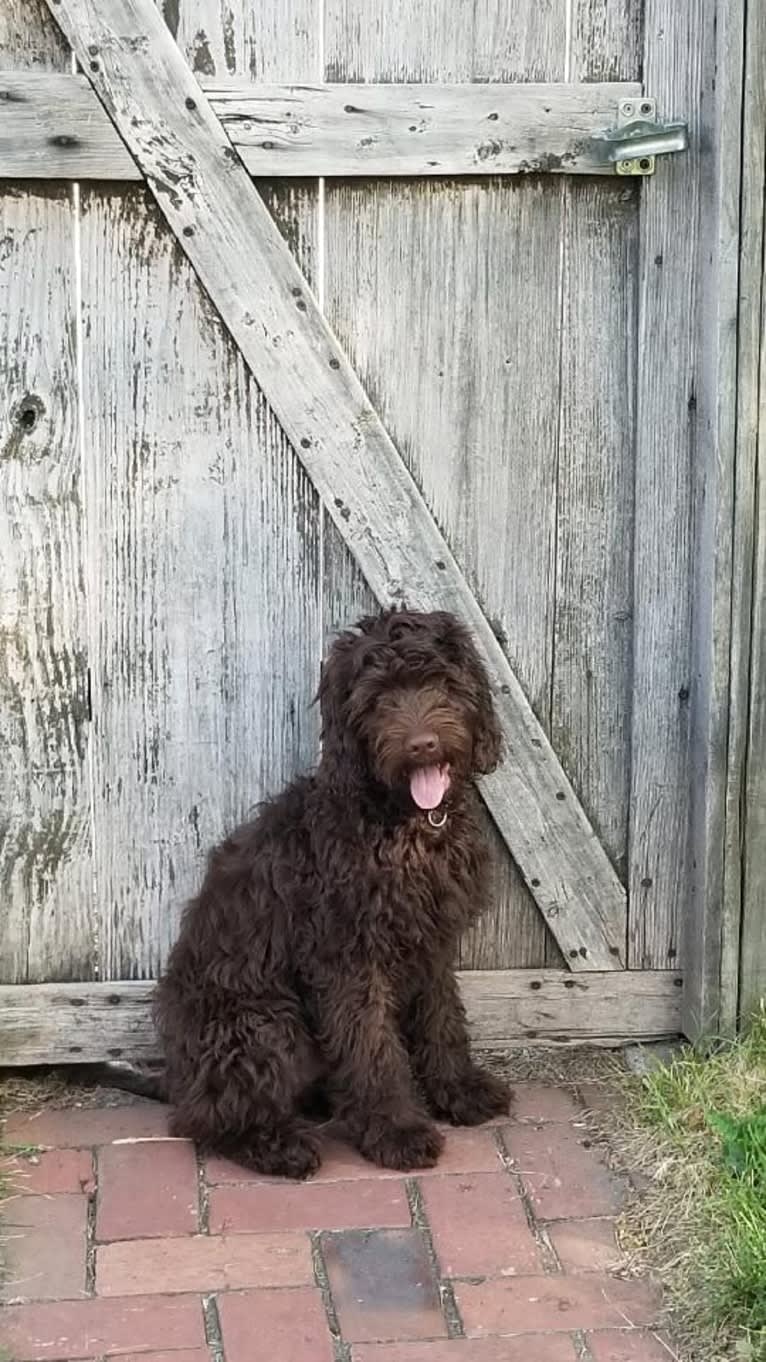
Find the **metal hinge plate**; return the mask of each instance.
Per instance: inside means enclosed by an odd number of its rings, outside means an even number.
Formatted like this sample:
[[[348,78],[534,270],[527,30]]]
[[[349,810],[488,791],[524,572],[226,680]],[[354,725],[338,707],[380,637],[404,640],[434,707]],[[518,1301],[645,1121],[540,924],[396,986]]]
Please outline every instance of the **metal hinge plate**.
[[[688,147],[688,129],[685,123],[662,123],[657,121],[656,99],[642,96],[620,101],[617,127],[601,135],[597,139],[603,148],[606,161],[614,166],[615,173],[622,176],[647,176],[654,173],[656,156],[685,151]]]

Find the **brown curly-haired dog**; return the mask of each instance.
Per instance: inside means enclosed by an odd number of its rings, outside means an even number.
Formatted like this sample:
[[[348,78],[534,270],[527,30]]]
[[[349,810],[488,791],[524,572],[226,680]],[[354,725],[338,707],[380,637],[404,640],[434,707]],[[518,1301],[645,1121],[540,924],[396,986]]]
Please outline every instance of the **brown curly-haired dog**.
[[[452,615],[398,610],[365,619],[333,643],[319,685],[324,750],[316,773],[298,780],[213,851],[200,894],[188,907],[157,996],[156,1019],[164,1047],[169,1096],[175,1107],[171,1130],[264,1173],[304,1178],[319,1167],[319,1142],[304,1113],[319,1088],[349,1137],[366,1157],[385,1167],[409,1169],[434,1165],[444,1140],[432,1116],[457,1124],[477,1124],[508,1109],[509,1090],[471,1061],[463,1011],[452,969],[458,938],[479,913],[485,892],[486,854],[471,777],[494,769],[500,757],[500,735],[485,671],[465,629]]]

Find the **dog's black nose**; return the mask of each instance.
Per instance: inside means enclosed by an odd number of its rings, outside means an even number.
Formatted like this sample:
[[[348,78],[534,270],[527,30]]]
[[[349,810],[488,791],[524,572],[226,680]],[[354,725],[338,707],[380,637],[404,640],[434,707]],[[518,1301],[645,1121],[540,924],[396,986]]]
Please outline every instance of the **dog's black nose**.
[[[414,759],[423,759],[435,755],[439,746],[439,741],[437,735],[429,731],[422,731],[413,735],[407,742],[408,755]]]

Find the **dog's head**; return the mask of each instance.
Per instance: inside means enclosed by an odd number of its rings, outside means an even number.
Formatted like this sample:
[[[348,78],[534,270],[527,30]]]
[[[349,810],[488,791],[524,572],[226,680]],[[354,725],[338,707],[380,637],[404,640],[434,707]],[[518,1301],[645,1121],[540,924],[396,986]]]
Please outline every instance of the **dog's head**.
[[[392,610],[365,619],[336,640],[323,667],[319,696],[322,718],[323,766],[352,780],[371,779],[393,790],[408,791],[414,806],[429,810],[438,808],[450,789],[475,775],[490,773],[500,761],[501,737],[486,673],[467,630],[450,614]]]

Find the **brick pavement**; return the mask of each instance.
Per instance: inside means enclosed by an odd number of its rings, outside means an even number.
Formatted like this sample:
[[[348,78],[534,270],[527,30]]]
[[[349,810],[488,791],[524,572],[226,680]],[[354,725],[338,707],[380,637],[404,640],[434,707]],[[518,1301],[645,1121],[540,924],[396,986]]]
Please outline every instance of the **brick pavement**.
[[[167,1138],[165,1110],[153,1104],[17,1113],[6,1122],[5,1145],[24,1148],[3,1167],[12,1193],[2,1208],[5,1273],[0,1293],[0,1339],[11,1362],[217,1362],[528,1362],[665,1362],[670,1354],[655,1331],[660,1303],[655,1285],[626,1275],[614,1227],[628,1184],[608,1169],[579,1103],[568,1091],[533,1083],[518,1083],[512,1119],[482,1129],[450,1131],[439,1167],[412,1177],[375,1169],[338,1141],[328,1140],[322,1169],[312,1182],[297,1185],[256,1177],[221,1159],[200,1160],[188,1142]]]

